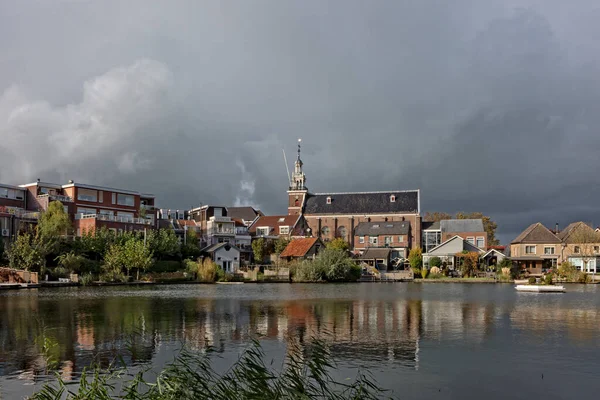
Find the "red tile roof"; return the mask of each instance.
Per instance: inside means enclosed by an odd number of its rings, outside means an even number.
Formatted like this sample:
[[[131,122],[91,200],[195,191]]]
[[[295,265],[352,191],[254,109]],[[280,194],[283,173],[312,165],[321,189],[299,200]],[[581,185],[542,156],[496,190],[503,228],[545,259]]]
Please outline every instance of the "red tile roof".
[[[196,227],[197,226],[195,221],[191,220],[185,220],[179,219],[181,220],[177,220],[178,224],[183,227],[184,226],[192,226]]]
[[[318,238],[304,238],[292,240],[280,255],[280,257],[304,257],[308,252],[319,240]]]
[[[264,216],[260,217],[250,226],[249,231],[251,233],[256,233],[256,227],[269,227],[273,229],[269,234],[279,236],[279,226],[289,226],[291,231],[296,223],[299,217],[298,215],[282,215],[278,216]]]

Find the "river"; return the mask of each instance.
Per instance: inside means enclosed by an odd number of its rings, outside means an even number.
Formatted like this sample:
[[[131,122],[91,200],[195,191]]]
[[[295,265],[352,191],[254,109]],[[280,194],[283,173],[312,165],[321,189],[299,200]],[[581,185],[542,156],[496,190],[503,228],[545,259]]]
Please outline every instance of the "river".
[[[128,345],[136,349],[126,360],[130,365],[149,365],[159,368],[170,360],[183,340],[192,347],[214,346],[222,357],[214,362],[225,366],[237,359],[252,337],[259,337],[268,357],[280,363],[284,356],[287,340],[307,341],[312,336],[322,337],[329,341],[339,369],[336,373],[350,376],[356,368],[370,371],[381,386],[391,389],[400,399],[533,399],[588,399],[600,397],[600,285],[568,285],[566,294],[517,293],[511,284],[473,284],[364,283],[358,284],[161,285],[142,287],[94,287],[0,291],[0,397],[10,399],[27,397],[47,380],[40,338],[46,338],[49,344],[46,356],[56,360],[59,373],[67,380],[76,380],[82,369],[94,360],[107,364]]]

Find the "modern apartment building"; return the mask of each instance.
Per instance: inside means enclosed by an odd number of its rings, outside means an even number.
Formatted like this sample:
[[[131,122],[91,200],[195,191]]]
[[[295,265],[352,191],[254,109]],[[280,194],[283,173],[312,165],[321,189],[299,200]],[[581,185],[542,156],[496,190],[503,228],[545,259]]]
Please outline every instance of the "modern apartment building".
[[[235,222],[227,215],[227,207],[206,205],[201,207],[195,208],[189,211],[189,215],[191,219],[199,223],[201,231],[201,241],[202,247],[205,247],[220,243],[229,243],[234,244],[236,235]]]

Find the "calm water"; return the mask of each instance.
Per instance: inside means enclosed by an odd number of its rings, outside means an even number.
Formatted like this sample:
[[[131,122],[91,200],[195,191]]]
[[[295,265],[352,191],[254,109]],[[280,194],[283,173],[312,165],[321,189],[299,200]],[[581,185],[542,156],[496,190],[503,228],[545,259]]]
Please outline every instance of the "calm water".
[[[331,343],[342,376],[349,376],[351,368],[358,367],[372,371],[382,386],[392,389],[401,399],[504,399],[508,398],[583,399],[600,398],[600,286],[568,285],[566,294],[536,294],[516,293],[512,285],[416,284],[366,284],[333,285],[272,284],[159,286],[138,288],[128,287],[44,289],[0,292],[0,394],[7,399],[24,398],[44,382],[44,358],[40,353],[40,338],[46,336],[55,346],[49,351],[59,362],[59,371],[65,379],[76,379],[80,371],[93,360],[108,362],[129,342],[137,350],[126,360],[133,365],[148,364],[158,367],[171,360],[175,350],[183,340],[199,348],[209,344],[219,349],[223,358],[214,362],[225,365],[235,360],[247,345],[249,336],[261,335],[264,347],[269,357],[280,363],[285,353],[287,339],[306,341],[313,335],[326,336]]]

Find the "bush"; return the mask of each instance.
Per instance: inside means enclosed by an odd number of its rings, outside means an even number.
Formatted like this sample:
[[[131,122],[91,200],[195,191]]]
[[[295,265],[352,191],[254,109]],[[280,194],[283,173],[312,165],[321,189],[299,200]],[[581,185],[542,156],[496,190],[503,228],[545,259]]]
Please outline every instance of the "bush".
[[[222,281],[225,277],[225,272],[218,264],[214,263],[213,263],[215,270],[215,281]]]
[[[441,271],[439,267],[435,266],[434,266],[430,269],[429,274],[430,278],[432,274],[441,274]]]
[[[553,283],[553,278],[552,274],[548,273],[550,274],[545,275],[544,279],[544,283],[547,285],[552,285]]]
[[[566,261],[562,263],[561,264],[557,270],[559,276],[566,279],[573,280],[573,279],[577,274],[577,268],[571,263],[567,261]]]
[[[185,267],[185,271],[189,273],[194,275],[198,273],[199,263],[196,261],[195,261],[187,259],[183,261],[183,266]]]
[[[80,268],[80,271],[82,275],[86,274],[91,274],[96,275],[100,274],[101,270],[101,265],[100,261],[87,259],[88,258],[84,258],[82,264]]]
[[[218,271],[223,271],[209,258],[205,258],[202,263],[196,263],[197,280],[201,282],[208,283],[214,283],[218,278]]]
[[[576,281],[580,283],[591,283],[592,281],[592,279],[590,275],[584,272],[580,271],[578,271],[577,277]]]
[[[90,285],[90,284],[94,282],[94,275],[90,273],[85,273],[79,277],[79,283],[84,286]]]
[[[423,279],[426,279],[428,275],[429,272],[427,268],[423,268],[421,271],[421,275]]]
[[[442,265],[442,261],[439,257],[435,256],[436,257],[432,257],[429,261],[429,266],[432,267],[439,267]]]
[[[536,278],[534,277],[529,277],[528,282],[530,284],[535,284],[536,282]]]
[[[182,263],[178,261],[168,260],[164,260],[160,261],[156,261],[148,270],[148,272],[162,273],[165,272],[175,272],[179,271],[183,269]]]
[[[322,264],[317,263],[311,260],[306,260],[299,263],[294,264],[290,269],[293,281],[308,282],[317,282],[324,281],[326,277],[326,272]]]
[[[502,275],[510,277],[511,273],[511,268],[505,267],[504,267],[500,269]]]
[[[430,270],[430,274],[429,272],[427,279],[440,279],[444,278],[444,275],[438,272],[439,273],[432,273]]]
[[[109,270],[100,275],[99,280],[103,282],[113,283],[114,282],[126,282],[128,278],[122,272],[118,272],[113,270]]]
[[[66,268],[60,267],[56,267],[51,271],[51,275],[55,278],[68,278],[70,273]]]

